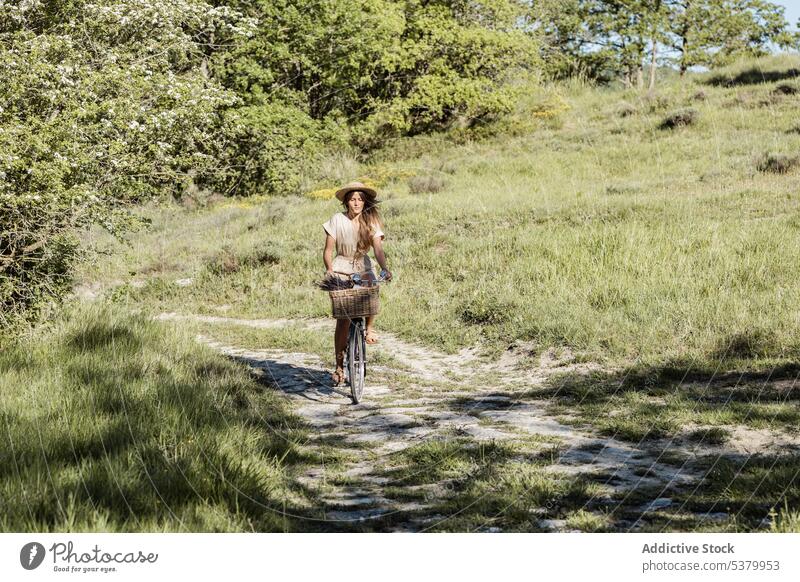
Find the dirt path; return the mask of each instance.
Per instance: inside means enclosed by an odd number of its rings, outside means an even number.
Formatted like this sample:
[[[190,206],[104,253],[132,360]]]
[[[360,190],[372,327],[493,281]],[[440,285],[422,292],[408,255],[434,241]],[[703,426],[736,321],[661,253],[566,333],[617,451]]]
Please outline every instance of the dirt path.
[[[416,445],[456,438],[477,447],[483,443],[510,443],[523,452],[553,451],[553,460],[546,470],[556,476],[592,475],[600,492],[584,505],[587,511],[605,511],[621,502],[632,504],[614,523],[614,528],[623,531],[638,529],[646,513],[673,505],[668,492],[677,487],[695,487],[703,475],[690,472],[684,464],[667,463],[654,443],[638,445],[592,434],[591,428],[565,425],[546,413],[548,402],[532,400],[527,394],[531,388],[545,382],[556,372],[590,370],[591,364],[566,364],[551,352],[541,355],[537,366],[520,369],[521,350],[508,352],[495,362],[481,362],[469,348],[451,356],[409,343],[382,331],[379,344],[369,347],[369,352],[388,354],[396,366],[370,366],[363,403],[353,406],[346,386],[331,388],[329,363],[312,354],[279,350],[254,350],[226,345],[200,335],[198,339],[229,357],[245,363],[262,376],[267,384],[286,395],[294,411],[305,419],[314,434],[310,446],[333,447],[346,453],[346,461],[315,467],[297,478],[299,483],[318,496],[321,515],[335,529],[370,526],[377,530],[424,531],[448,520],[436,509],[455,490],[448,480],[400,488],[393,485],[392,469],[396,469],[398,453]],[[163,314],[158,319],[176,321],[185,320],[269,329],[301,324],[333,335],[332,320],[246,320],[221,317]],[[566,521],[543,516],[533,522],[540,530],[567,530]],[[663,492],[644,503],[630,493],[643,490]],[[718,519],[725,514],[711,514],[707,519]],[[530,508],[533,516],[542,508]]]

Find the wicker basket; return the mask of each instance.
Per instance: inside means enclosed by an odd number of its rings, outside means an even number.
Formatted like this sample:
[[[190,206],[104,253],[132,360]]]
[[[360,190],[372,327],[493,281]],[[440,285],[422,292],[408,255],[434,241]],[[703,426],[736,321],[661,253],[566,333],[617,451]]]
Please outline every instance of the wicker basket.
[[[337,319],[348,319],[356,317],[368,316],[377,314],[379,310],[379,288],[376,284],[375,286],[329,291],[332,305],[333,317]]]

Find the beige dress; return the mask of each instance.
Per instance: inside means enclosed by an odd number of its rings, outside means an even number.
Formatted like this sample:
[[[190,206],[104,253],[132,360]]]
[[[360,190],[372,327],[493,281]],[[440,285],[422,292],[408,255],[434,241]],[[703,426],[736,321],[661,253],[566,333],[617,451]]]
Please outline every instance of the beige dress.
[[[349,275],[356,272],[376,276],[368,254],[357,252],[357,245],[356,230],[352,222],[345,213],[339,212],[332,216],[330,220],[323,224],[324,231],[335,239],[336,252],[331,269],[343,279],[349,279]],[[383,239],[385,233],[378,226],[373,236],[379,236]]]

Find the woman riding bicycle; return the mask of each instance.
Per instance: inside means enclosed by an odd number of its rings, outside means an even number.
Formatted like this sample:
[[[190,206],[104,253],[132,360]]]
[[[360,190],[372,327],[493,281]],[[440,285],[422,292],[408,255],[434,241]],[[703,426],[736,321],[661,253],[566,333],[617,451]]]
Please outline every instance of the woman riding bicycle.
[[[382,230],[382,222],[377,208],[376,191],[359,182],[352,182],[337,191],[336,196],[343,204],[345,211],[336,213],[323,225],[326,235],[323,257],[327,277],[349,282],[351,274],[359,273],[367,285],[377,279],[367,252],[371,246],[384,275],[385,280],[391,280],[392,276],[387,267],[382,245],[384,234]],[[343,362],[348,337],[349,319],[337,319],[334,340],[336,368],[332,375],[333,384],[338,385],[344,381]],[[373,327],[375,316],[367,316],[366,321],[366,342],[370,344],[378,343]],[[336,257],[332,258],[334,247],[336,251]]]

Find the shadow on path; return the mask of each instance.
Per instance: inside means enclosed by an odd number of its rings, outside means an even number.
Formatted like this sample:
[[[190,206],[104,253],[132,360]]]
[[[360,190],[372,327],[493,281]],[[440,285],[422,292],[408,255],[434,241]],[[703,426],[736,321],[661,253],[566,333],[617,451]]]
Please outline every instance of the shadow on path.
[[[262,383],[288,394],[299,396],[316,401],[325,401],[332,397],[337,395],[349,398],[350,394],[346,384],[335,387],[331,385],[330,374],[326,371],[265,358],[261,357],[229,354],[229,357],[235,361],[245,364],[255,372],[258,380]]]

